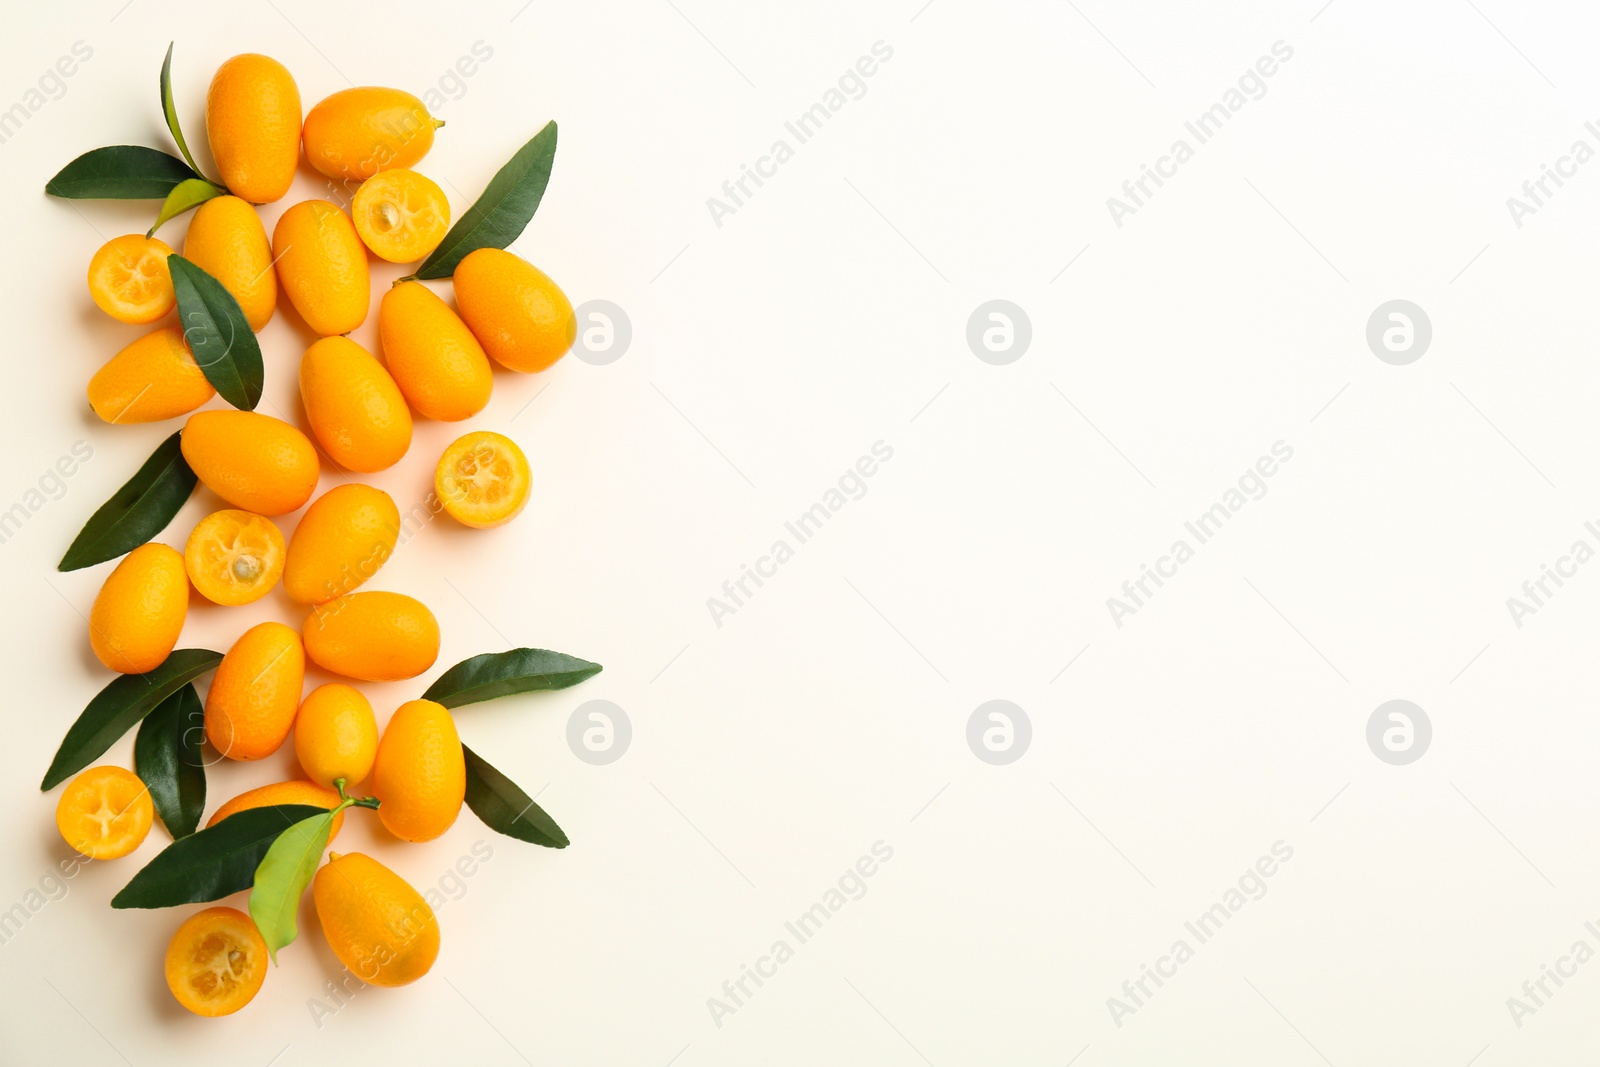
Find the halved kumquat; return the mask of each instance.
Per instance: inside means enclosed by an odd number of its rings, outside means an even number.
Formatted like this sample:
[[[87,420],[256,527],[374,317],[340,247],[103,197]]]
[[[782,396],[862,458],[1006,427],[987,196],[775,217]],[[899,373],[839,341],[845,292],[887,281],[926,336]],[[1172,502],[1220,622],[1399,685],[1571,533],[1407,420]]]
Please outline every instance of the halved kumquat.
[[[84,770],[68,784],[58,802],[56,817],[57,826],[64,840],[79,853],[91,859],[115,859],[131,853],[143,842],[151,827],[154,813],[152,800],[144,782],[134,773],[119,766],[105,765]]]
[[[250,916],[233,908],[219,906],[201,910],[184,921],[173,935],[165,954],[164,969],[168,987],[181,1005],[199,1016],[214,1017],[232,1014],[248,1004],[259,991],[265,979],[269,958],[266,943]]]
[[[393,263],[408,263],[420,260],[432,253],[446,234],[450,220],[449,203],[437,183],[414,171],[404,168],[383,171],[364,181],[353,198],[352,216],[355,227],[364,244],[379,258]]]
[[[215,512],[201,520],[189,537],[184,554],[187,573],[193,586],[207,599],[219,605],[234,606],[250,603],[266,595],[277,583],[284,570],[286,556],[285,541],[277,526],[267,518],[243,510],[228,509]]]
[[[507,523],[520,512],[527,502],[531,489],[531,471],[525,455],[513,441],[503,435],[488,431],[479,431],[462,436],[447,447],[436,468],[435,487],[441,505],[446,512],[469,527],[490,528]]]
[[[140,234],[126,234],[108,241],[93,255],[88,271],[88,286],[92,299],[106,313],[121,322],[132,324],[148,324],[164,316],[175,307],[175,294],[166,259],[174,251],[162,241]]]

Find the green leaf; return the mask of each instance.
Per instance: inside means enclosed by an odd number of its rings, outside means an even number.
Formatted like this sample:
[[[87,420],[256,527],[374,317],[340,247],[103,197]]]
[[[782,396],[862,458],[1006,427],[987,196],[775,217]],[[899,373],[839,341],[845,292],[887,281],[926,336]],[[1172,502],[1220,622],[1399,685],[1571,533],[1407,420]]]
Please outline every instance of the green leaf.
[[[210,648],[178,648],[156,669],[141,675],[118,675],[88,703],[68,731],[38,788],[53,789],[100,757],[137,723],[180,688],[222,662],[222,653],[213,653]]]
[[[120,675],[95,696],[69,729],[41,784],[41,790],[49,790],[89,766],[132,727],[178,690],[219,663],[224,654],[206,649],[179,649],[172,652],[162,664],[148,673]]]
[[[565,654],[542,649],[519,648],[504,652],[481,654],[458,663],[439,677],[423,695],[423,699],[435,701],[449,708],[529,691],[562,689],[575,685],[603,670],[602,665]]]
[[[182,686],[151,711],[141,723],[135,742],[135,768],[148,789],[156,812],[175,840],[194,833],[204,809],[206,793],[206,781],[201,749],[204,737],[203,706],[192,683]]]
[[[179,183],[166,198],[155,222],[147,233],[146,237],[152,237],[165,222],[194,208],[208,200],[218,196],[226,195],[227,191],[204,179],[192,178]]]
[[[568,837],[547,813],[515,783],[463,744],[462,748],[466,765],[466,804],[490,828],[511,837],[547,847],[564,848],[570,843]]]
[[[59,571],[73,571],[115,558],[147,542],[163,530],[188,499],[197,483],[197,477],[182,456],[179,432],[163,441],[129,481],[120,488],[93,514],[75,539],[58,565]]]
[[[176,296],[179,321],[194,359],[219,394],[229,403],[242,410],[253,410],[262,395],[264,372],[261,353],[257,339],[234,296],[215,278],[182,256],[173,253],[167,260]]]
[[[122,145],[95,149],[76,158],[53,177],[46,185],[47,194],[62,198],[79,199],[163,199],[181,182],[199,176],[187,163],[169,154],[145,146]]]
[[[163,113],[169,130],[188,165],[196,174],[200,174],[200,168],[193,158],[184,138],[177,115],[171,87],[170,74],[174,43],[170,42],[161,70],[160,87]]]
[[[317,806],[298,804],[270,805],[240,811],[207,828],[173,842],[133,877],[111,901],[113,908],[156,908],[213,901],[250,887],[261,861],[277,838],[295,824],[328,811]]]
[[[250,914],[265,941],[274,964],[277,950],[293,942],[298,934],[296,915],[303,892],[315,873],[328,842],[335,812],[326,811],[296,823],[277,837],[256,870],[248,906]]]
[[[516,153],[496,174],[484,192],[448,232],[442,241],[412,276],[419,279],[441,279],[451,276],[460,261],[473,251],[486,247],[503,249],[519,237],[539,206],[550,176],[557,140],[557,125],[552,120]]]

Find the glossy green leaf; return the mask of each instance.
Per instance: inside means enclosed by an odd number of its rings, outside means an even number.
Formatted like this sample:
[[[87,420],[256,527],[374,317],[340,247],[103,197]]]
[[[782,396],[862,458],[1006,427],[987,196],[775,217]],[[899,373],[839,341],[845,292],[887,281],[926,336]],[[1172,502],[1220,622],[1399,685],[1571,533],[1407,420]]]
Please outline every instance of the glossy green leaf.
[[[552,120],[516,153],[496,174],[480,197],[460,218],[412,277],[423,279],[441,279],[451,276],[462,259],[471,252],[484,247],[504,249],[519,237],[538,208],[549,180],[557,143],[557,125]]]
[[[177,115],[171,87],[170,73],[174,44],[170,42],[162,67],[160,79],[160,87],[162,107],[166,123],[180,151],[190,167],[197,175],[201,172],[187,145]]]
[[[156,813],[175,839],[194,833],[204,810],[206,794],[206,779],[202,753],[204,708],[192,683],[184,685],[154,708],[141,722],[135,743],[135,770],[148,788]]]
[[[469,808],[490,828],[511,837],[547,847],[564,848],[570,843],[568,837],[547,813],[515,783],[463,744],[467,775],[465,801]]]
[[[47,195],[71,199],[163,199],[182,181],[200,177],[187,163],[169,154],[145,146],[123,145],[95,149],[76,158],[53,177],[46,185]]]
[[[169,697],[202,674],[215,668],[224,654],[206,649],[179,649],[173,651],[161,665],[148,673],[119,675],[93,698],[69,729],[41,784],[41,790],[49,790],[92,764],[131,728]]]
[[[326,811],[296,823],[280,834],[270,847],[256,870],[248,906],[250,914],[267,945],[270,957],[276,964],[276,951],[294,941],[298,933],[296,917],[301,897],[316,871],[329,838],[334,817],[333,811]]]
[[[240,811],[205,829],[173,842],[133,877],[111,901],[113,908],[157,908],[213,901],[251,887],[258,867],[275,840],[294,824],[327,812],[318,806],[294,804],[264,806]]]
[[[190,497],[198,479],[182,456],[179,433],[175,432],[160,445],[129,481],[120,488],[91,516],[58,565],[59,571],[71,571],[115,558],[147,542],[162,531]]]
[[[159,228],[169,220],[197,207],[209,199],[226,194],[227,190],[219,187],[207,180],[199,178],[186,180],[175,186],[164,202],[155,222],[147,233],[147,237],[152,237]]]
[[[482,654],[460,662],[445,672],[428,689],[422,697],[452,708],[504,696],[533,691],[562,689],[577,684],[603,670],[601,665],[569,655],[544,649],[520,648],[504,652]]]
[[[235,297],[215,278],[182,256],[173,253],[167,260],[176,296],[179,321],[194,359],[224,400],[241,410],[253,410],[262,395],[264,372],[261,352],[257,339]]]

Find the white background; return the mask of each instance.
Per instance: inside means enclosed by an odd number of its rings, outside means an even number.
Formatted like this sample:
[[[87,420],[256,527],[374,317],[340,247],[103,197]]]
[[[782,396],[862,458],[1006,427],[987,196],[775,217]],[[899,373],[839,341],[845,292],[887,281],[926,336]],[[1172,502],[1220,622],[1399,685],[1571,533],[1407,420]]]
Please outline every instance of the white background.
[[[450,662],[515,644],[557,648],[606,664],[581,688],[461,710],[462,737],[534,793],[574,839],[559,853],[497,837],[467,812],[443,839],[407,846],[355,812],[340,838],[431,889],[482,839],[494,852],[439,914],[444,946],[432,974],[404,990],[364,990],[320,1025],[310,1002],[339,971],[310,910],[256,1002],[224,1021],[189,1017],[164,989],[160,953],[185,910],[117,913],[106,902],[167,840],[159,826],[132,858],[90,866],[0,947],[0,1059],[13,1064],[418,1062],[671,1064],[1581,1064],[1599,1054],[1600,961],[1587,964],[1519,1027],[1506,1004],[1600,920],[1595,832],[1600,565],[1587,567],[1519,629],[1505,603],[1600,518],[1593,319],[1600,162],[1588,164],[1519,229],[1505,203],[1600,118],[1594,15],[1581,5],[1472,0],[1193,4],[733,3],[195,4],[116,1],[18,8],[0,40],[0,110],[81,39],[94,55],[0,150],[6,322],[0,509],[12,505],[79,439],[95,456],[0,549],[8,725],[0,752],[0,910],[21,902],[67,852],[37,783],[69,722],[109,677],[88,652],[83,616],[110,565],[59,575],[53,565],[85,519],[174,426],[103,426],[82,396],[91,371],[140,331],[108,321],[86,298],[83,268],[103,239],[147,228],[156,205],[50,201],[43,183],[78,152],[111,142],[168,146],[156,78],[169,39],[182,120],[204,164],[203,92],[223,58],[260,50],[291,68],[307,106],[350,83],[434,90],[479,40],[494,52],[437,112],[448,124],[423,164],[461,212],[516,146],[555,117],[561,145],[543,208],[514,248],[555,277],[574,301],[613,300],[632,318],[633,346],[607,367],[566,359],[542,376],[498,374],[491,406],[467,425],[510,433],[531,456],[536,496],[517,523],[485,534],[434,521],[370,583],[423,598],[442,620],[442,658],[422,679],[367,687],[382,719]],[[1143,609],[1116,627],[1105,604],[1280,439],[1295,456]],[[1294,57],[1142,210],[1115,226],[1105,203],[1281,39]],[[737,613],[715,625],[705,603],[881,439],[894,458]],[[816,137],[719,228],[705,205],[880,40],[894,55]],[[1106,1005],[1279,840],[1294,858],[1120,1028]],[[894,858],[719,1027],[707,1004],[879,840]],[[584,764],[566,746],[567,716],[589,698],[616,701],[633,722],[632,748],[609,767]],[[1363,337],[1373,308],[1401,297],[1427,310],[1433,346],[1409,367],[1380,363]],[[1419,762],[1391,767],[1366,747],[1368,715],[1394,697],[1425,708],[1435,737]],[[968,315],[994,297],[1027,310],[1033,344],[1008,367],[979,362],[964,340]],[[1009,766],[980,763],[965,741],[972,709],[1000,697],[1026,709],[1033,743]],[[270,374],[263,408],[301,421],[294,376],[309,334],[284,306],[261,336]],[[437,453],[467,426],[419,422],[411,455],[373,480],[406,509],[426,494]],[[251,609],[193,608],[183,644],[221,648],[260,617],[300,620],[281,593]],[[210,804],[295,771],[289,753],[212,772]],[[177,545],[218,500],[202,489],[162,538]],[[322,186],[308,169],[266,219]],[[376,309],[355,339],[376,347]]]

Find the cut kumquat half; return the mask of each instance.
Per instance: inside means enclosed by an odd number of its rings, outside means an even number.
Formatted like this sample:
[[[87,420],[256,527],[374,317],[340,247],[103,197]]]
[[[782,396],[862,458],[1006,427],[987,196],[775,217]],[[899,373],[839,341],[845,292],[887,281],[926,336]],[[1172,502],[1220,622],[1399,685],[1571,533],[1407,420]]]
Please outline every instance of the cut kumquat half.
[[[236,1013],[254,998],[264,982],[269,958],[266,943],[250,917],[234,908],[219,906],[198,911],[181,924],[169,943],[164,962],[165,978],[174,997],[188,1010],[200,1016],[215,1017]]]
[[[106,765],[84,770],[67,785],[58,803],[56,814],[57,826],[64,840],[79,853],[92,859],[115,859],[131,853],[143,842],[153,824],[153,804],[144,782],[132,772],[118,766]]]
[[[286,555],[285,540],[277,527],[270,519],[242,510],[227,509],[216,512],[201,520],[188,539],[184,553],[185,567],[192,585],[207,599],[220,605],[235,606],[253,602],[263,597],[277,584],[284,570]]]
[[[473,528],[490,528],[509,522],[526,504],[531,488],[531,471],[527,460],[520,448],[506,436],[487,431],[479,431],[462,436],[446,448],[436,469],[435,488],[443,509],[460,522]]]
[[[364,182],[353,198],[352,218],[363,243],[378,257],[390,262],[407,263],[423,259],[435,249],[447,232],[450,218],[448,201],[438,185],[423,175],[407,169],[381,171]]]
[[[88,271],[89,292],[96,305],[118,321],[131,324],[147,324],[163,317],[174,308],[176,300],[167,262],[173,250],[162,241],[139,234],[128,234],[113,239],[102,246],[92,258]]]

